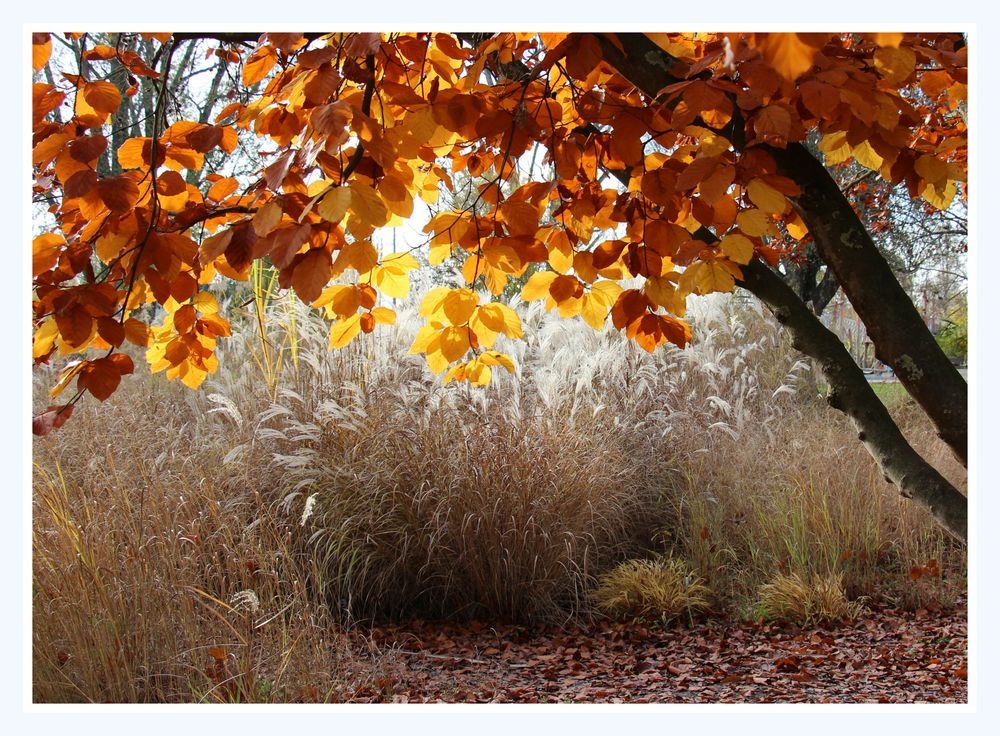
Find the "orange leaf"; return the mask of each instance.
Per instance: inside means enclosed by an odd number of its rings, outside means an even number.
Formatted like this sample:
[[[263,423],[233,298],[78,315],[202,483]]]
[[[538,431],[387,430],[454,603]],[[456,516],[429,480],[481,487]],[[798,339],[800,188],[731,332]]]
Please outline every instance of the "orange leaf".
[[[101,338],[111,345],[117,347],[121,345],[125,338],[125,330],[121,323],[117,320],[111,317],[101,317],[97,319],[97,330]]]
[[[134,318],[128,318],[123,325],[125,339],[134,344],[143,347],[148,347],[150,342],[150,332],[148,326],[142,322]]]
[[[32,66],[35,71],[41,70],[47,63],[51,54],[51,37],[49,33],[32,33]]]
[[[94,111],[108,115],[113,114],[117,109],[121,101],[121,95],[117,87],[109,82],[97,81],[84,83],[82,94],[87,103]]]
[[[86,135],[77,137],[69,142],[69,147],[70,155],[73,159],[82,163],[89,163],[95,160],[107,149],[108,143],[106,138],[101,134],[88,136]]]
[[[603,269],[613,264],[618,261],[627,244],[625,240],[611,240],[600,244],[593,252],[593,267],[598,270]]]
[[[139,197],[139,189],[135,182],[128,176],[122,175],[98,180],[97,189],[102,199],[109,209],[115,212],[126,212],[134,206]]]
[[[332,275],[332,263],[330,253],[323,249],[313,249],[304,254],[295,266],[292,277],[292,285],[301,300],[308,304],[316,300],[320,295]]]
[[[77,385],[81,389],[87,390],[96,398],[101,401],[106,400],[117,389],[123,374],[131,373],[133,369],[132,362],[128,356],[121,354],[116,354],[110,357],[87,362],[80,372]]]
[[[244,84],[248,86],[253,85],[262,80],[271,70],[277,62],[277,55],[275,49],[269,45],[264,45],[253,52],[249,58],[245,62],[242,75]]]
[[[583,285],[575,276],[560,275],[553,280],[549,287],[549,292],[552,297],[557,303],[582,296],[584,292]]]
[[[194,306],[190,304],[185,304],[174,313],[173,318],[174,328],[178,334],[182,334],[190,332],[194,327],[197,317],[197,312]]]
[[[186,180],[176,171],[165,171],[157,177],[156,186],[158,200],[161,206],[169,212],[178,212],[184,208],[189,199]]]
[[[812,67],[820,48],[824,45],[830,34],[812,33],[755,33],[754,38],[754,45],[761,53],[767,63],[788,80],[794,81]]]
[[[215,182],[210,188],[206,194],[206,198],[216,202],[220,202],[237,190],[239,186],[238,180],[234,178],[223,178]]]
[[[344,46],[344,52],[352,56],[365,56],[377,53],[381,44],[381,38],[379,33],[354,33],[348,39]]]
[[[594,68],[601,62],[603,58],[600,43],[593,34],[577,34],[574,38],[577,43],[571,45],[566,57],[566,68],[571,77],[580,80],[585,79]]]
[[[32,245],[32,271],[34,277],[49,270],[56,265],[59,255],[66,243],[62,236],[55,233],[46,233],[34,238]]]
[[[762,108],[754,117],[754,127],[759,135],[767,137],[774,137],[787,142],[792,122],[791,114],[784,106],[773,104]]]
[[[55,319],[64,343],[71,347],[80,347],[87,341],[91,334],[93,327],[93,318],[82,305],[77,304],[64,312],[55,314]]]

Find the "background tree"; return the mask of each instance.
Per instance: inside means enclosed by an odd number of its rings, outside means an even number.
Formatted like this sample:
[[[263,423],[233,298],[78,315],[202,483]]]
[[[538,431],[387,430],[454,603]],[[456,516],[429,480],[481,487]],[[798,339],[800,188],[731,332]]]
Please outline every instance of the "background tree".
[[[831,404],[847,413],[886,475],[958,537],[966,536],[966,500],[909,446],[845,349],[775,268],[782,257],[795,260],[795,247],[778,247],[783,233],[809,240],[868,328],[878,358],[891,366],[960,459],[966,460],[967,386],[934,339],[839,183],[804,143],[812,132],[826,158],[853,159],[937,209],[947,211],[966,177],[966,129],[959,108],[965,96],[966,47],[960,34],[443,34],[140,34],[153,52],[149,57],[70,34],[81,52],[152,80],[150,128],[114,149],[122,174],[100,168],[122,100],[120,88],[83,64],[33,86],[36,188],[51,197],[58,227],[34,239],[35,360],[95,350],[106,352],[68,364],[53,393],[76,381],[77,398],[36,418],[35,431],[45,432],[63,422],[73,401],[87,391],[103,401],[134,366],[118,348],[126,340],[145,346],[151,367],[196,388],[217,365],[213,348],[230,331],[206,285],[219,277],[245,279],[253,262],[266,257],[279,271],[279,284],[333,317],[329,344],[338,348],[395,316],[378,298],[405,296],[417,260],[407,252],[380,253],[375,231],[400,225],[454,184],[455,172],[484,176],[470,205],[436,211],[424,228],[431,266],[459,254],[466,287],[433,289],[420,307],[427,322],[411,347],[448,380],[488,383],[493,367],[514,368],[510,357],[492,349],[497,336],[520,337],[521,322],[514,310],[471,289],[481,280],[493,296],[538,265],[520,293],[598,328],[608,319],[646,350],[691,339],[683,318],[686,296],[744,288],[765,302],[827,378]],[[180,120],[171,115],[171,73],[207,38],[241,59],[241,90],[212,118]],[[198,175],[213,158],[232,154],[252,134],[272,147],[258,178],[245,188],[234,176]],[[34,38],[35,69],[51,67],[51,36]],[[167,313],[161,324],[150,327],[135,315],[150,301]],[[551,176],[521,176],[540,151]]]

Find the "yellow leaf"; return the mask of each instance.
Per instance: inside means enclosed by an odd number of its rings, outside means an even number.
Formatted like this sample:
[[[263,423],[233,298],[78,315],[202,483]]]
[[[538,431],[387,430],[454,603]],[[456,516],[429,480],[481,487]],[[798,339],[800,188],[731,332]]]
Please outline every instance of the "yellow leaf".
[[[681,284],[688,287],[689,291],[700,294],[706,294],[716,292],[732,292],[735,285],[734,277],[727,268],[715,260],[707,262],[697,261],[689,266],[682,275]]]
[[[392,310],[385,307],[377,307],[371,310],[371,314],[377,323],[386,324],[395,324],[397,316],[395,311]]]
[[[466,364],[462,363],[454,366],[449,369],[443,380],[443,384],[446,385],[453,380],[461,381],[466,379]]]
[[[383,266],[390,267],[404,273],[419,268],[420,264],[413,256],[407,253],[394,253],[386,256],[382,259]]]
[[[564,230],[559,229],[554,231],[547,243],[549,253],[548,258],[548,262],[557,273],[566,275],[573,266],[575,251],[569,240]]]
[[[818,147],[825,155],[825,163],[830,166],[845,162],[852,154],[853,148],[847,141],[846,132],[842,131],[837,131],[821,137]]]
[[[915,162],[914,167],[915,171],[927,182],[937,187],[941,187],[946,183],[949,172],[949,167],[947,163],[932,155],[923,155]]]
[[[504,367],[509,373],[515,373],[515,366],[513,360],[509,355],[495,351],[487,351],[478,357],[479,362],[485,365],[499,365]]]
[[[451,243],[432,243],[429,253],[428,259],[429,265],[439,265],[445,261],[450,256],[453,246]]]
[[[866,139],[854,147],[852,152],[855,159],[858,163],[868,168],[876,171],[880,169],[884,160],[874,149]]]
[[[609,307],[614,304],[624,289],[617,282],[608,280],[601,280],[593,284],[590,288],[589,295],[601,303]]]
[[[373,271],[373,280],[378,289],[388,296],[396,298],[404,298],[408,295],[410,287],[410,282],[407,275],[394,269],[383,266],[377,266]]]
[[[419,267],[419,263],[411,256],[405,252],[388,256],[382,259],[382,264],[373,269],[373,279],[377,287],[388,296],[399,298],[404,298],[409,294],[410,282],[406,274],[410,271]]]
[[[351,212],[371,228],[378,228],[388,222],[389,212],[381,196],[370,186],[352,181],[349,185],[351,192]]]
[[[322,296],[312,306],[319,307],[322,303],[326,303],[326,312],[329,317],[335,317],[346,318],[356,313],[361,304],[361,296],[360,289],[355,285],[334,285],[325,290]]]
[[[62,236],[54,233],[45,233],[34,238],[32,245],[32,273],[34,277],[49,270],[56,265],[59,256],[66,241]]]
[[[514,310],[505,304],[499,303],[494,305],[499,309],[503,319],[503,324],[502,331],[506,336],[516,339],[523,337],[523,331],[520,318]]]
[[[179,365],[179,376],[182,383],[192,390],[199,388],[206,378],[208,373],[190,362],[186,361]]]
[[[98,257],[105,263],[109,263],[120,254],[131,238],[132,234],[128,232],[114,233],[116,232],[109,232],[100,236],[95,243],[95,251]]]
[[[439,324],[427,324],[421,327],[416,336],[408,352],[410,354],[417,354],[426,352],[428,348],[438,335],[440,330]]]
[[[344,347],[354,339],[361,332],[360,315],[355,314],[340,320],[339,320],[331,326],[329,343],[331,348],[336,349]]]
[[[561,300],[556,305],[560,316],[565,319],[581,314],[583,306],[583,296],[579,297],[572,297]]]
[[[675,314],[679,313],[678,304],[682,305],[680,311],[683,311],[684,298],[678,291],[674,283],[668,278],[657,276],[648,277],[643,287],[643,291],[651,302],[657,306],[662,307]]]
[[[876,50],[874,56],[875,66],[885,81],[892,85],[896,85],[904,81],[913,72],[916,62],[915,52],[911,48],[885,46]]]
[[[469,328],[465,327],[447,327],[441,331],[439,339],[438,350],[449,363],[459,359],[471,348],[471,344],[469,336]]]
[[[788,203],[783,194],[760,179],[754,179],[747,185],[747,193],[752,202],[764,212],[778,214],[783,214],[788,207]]]
[[[477,308],[469,321],[469,325],[476,335],[482,347],[492,347],[498,334],[503,330],[503,316],[498,308],[500,304],[490,303]]]
[[[59,380],[56,384],[50,391],[50,395],[54,397],[59,395],[66,387],[73,378],[87,365],[87,361],[72,361],[65,366],[60,374]]]
[[[447,368],[451,361],[443,355],[440,349],[440,335],[438,335],[426,351],[425,358],[429,368],[435,373],[439,373]]]
[[[37,358],[48,354],[51,350],[55,340],[59,333],[58,326],[54,319],[50,317],[44,321],[42,324],[35,332],[33,340],[32,357]]]
[[[607,318],[609,311],[609,307],[591,293],[587,293],[581,299],[581,309],[580,314],[584,321],[595,330],[601,330]]]
[[[867,37],[874,41],[877,45],[885,47],[897,47],[903,38],[903,33],[875,33],[863,34]]]
[[[948,181],[942,188],[929,183],[921,195],[926,201],[939,210],[946,210],[951,204],[956,194],[957,190],[955,181]]]
[[[549,295],[549,287],[558,275],[557,273],[550,271],[538,271],[531,275],[521,291],[521,299],[525,301],[532,301],[548,297]]]
[[[492,376],[492,369],[482,361],[478,359],[474,359],[466,365],[465,375],[466,379],[473,385],[478,386],[485,386],[490,383]]]
[[[342,248],[333,266],[335,272],[341,272],[347,268],[353,268],[360,274],[365,274],[372,270],[378,262],[378,253],[374,246],[367,240],[360,240],[351,243]]]
[[[755,208],[742,211],[738,213],[736,222],[740,230],[747,235],[754,237],[759,237],[770,232],[772,228],[772,222],[769,216],[761,210]]]
[[[447,320],[453,325],[457,326],[466,324],[479,304],[479,296],[470,289],[452,289],[445,297],[442,303],[442,309]]]
[[[216,314],[219,310],[219,304],[215,297],[208,291],[200,291],[193,297],[191,302],[199,313],[204,314]]]
[[[317,213],[325,220],[335,223],[340,222],[344,217],[351,202],[351,190],[345,187],[337,187],[325,195],[320,201],[316,208]]]
[[[447,287],[437,287],[427,292],[422,301],[419,310],[420,315],[432,320],[444,317],[443,306],[444,300],[452,290]]]
[[[720,241],[719,246],[723,253],[731,260],[737,263],[746,264],[753,258],[754,252],[754,245],[749,239],[742,235],[732,233],[727,235]]]

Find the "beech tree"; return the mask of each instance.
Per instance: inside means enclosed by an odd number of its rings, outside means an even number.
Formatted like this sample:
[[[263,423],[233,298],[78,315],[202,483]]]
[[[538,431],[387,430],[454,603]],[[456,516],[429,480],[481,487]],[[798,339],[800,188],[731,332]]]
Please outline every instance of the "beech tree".
[[[878,358],[891,367],[959,459],[967,462],[967,386],[933,338],[829,168],[853,162],[938,211],[967,196],[966,47],[961,34],[334,33],[119,33],[114,48],[74,33],[62,37],[78,50],[71,68],[57,68],[50,33],[33,34],[33,134],[34,193],[47,197],[54,225],[33,240],[34,361],[72,355],[51,391],[57,397],[73,385],[72,397],[35,418],[32,430],[42,435],[63,424],[84,393],[105,401],[134,369],[123,343],[144,347],[151,369],[196,389],[217,367],[215,345],[231,331],[207,285],[219,279],[244,280],[253,261],[266,258],[279,272],[279,284],[330,317],[330,348],[338,348],[396,318],[384,298],[407,296],[417,248],[425,248],[432,266],[458,254],[466,287],[431,289],[419,308],[426,322],[411,346],[443,380],[487,384],[494,369],[514,370],[513,359],[494,348],[498,335],[523,336],[516,311],[493,298],[532,267],[520,295],[601,330],[608,320],[646,351],[692,339],[684,315],[687,296],[744,289],[762,300],[824,375],[831,405],[849,415],[867,449],[902,494],[924,504],[955,537],[966,539],[966,499],[909,445],[847,351],[785,279],[806,247],[840,285],[867,328]],[[243,87],[211,120],[171,119],[170,69],[176,58],[205,41]],[[270,158],[251,181],[200,172],[211,151],[233,154],[251,134],[262,140]],[[418,209],[429,209],[424,242],[392,254],[379,253],[372,235],[410,219]],[[141,89],[153,89],[144,134],[125,138],[115,122],[122,103]],[[482,181],[470,206],[456,210],[440,204],[462,171]],[[544,163],[527,182],[518,174],[527,155]]]

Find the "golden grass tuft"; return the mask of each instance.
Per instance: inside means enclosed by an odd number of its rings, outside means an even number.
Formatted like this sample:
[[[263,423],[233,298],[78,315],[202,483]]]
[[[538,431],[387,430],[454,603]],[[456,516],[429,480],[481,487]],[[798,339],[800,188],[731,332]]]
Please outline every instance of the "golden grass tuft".
[[[711,592],[683,560],[665,557],[648,560],[640,559],[626,560],[599,578],[599,583],[592,596],[598,609],[613,618],[669,621],[680,617],[691,617],[709,610]]]
[[[778,575],[770,582],[761,587],[758,599],[758,612],[764,619],[803,624],[825,623],[855,619],[865,609],[860,602],[847,600],[841,576],[837,574],[823,576],[815,574],[807,578],[797,573]]]

